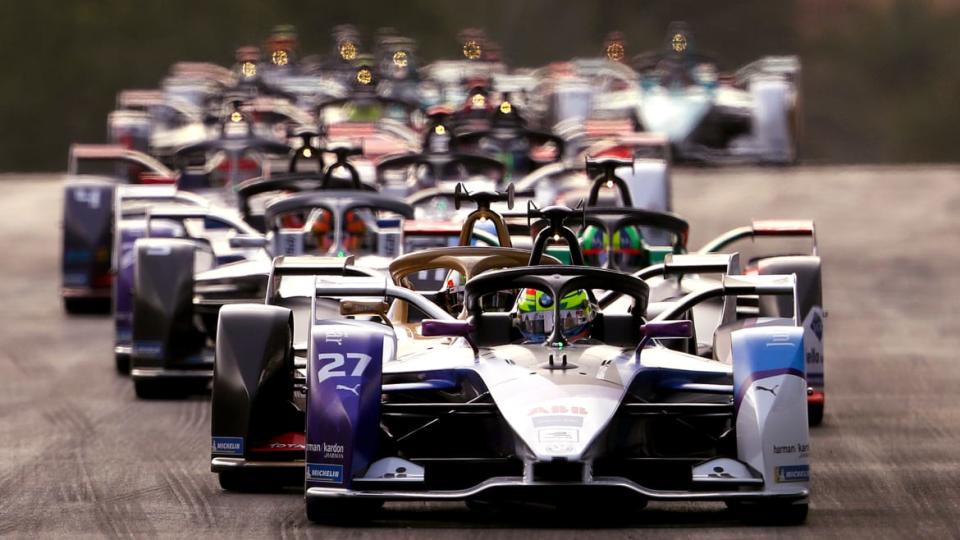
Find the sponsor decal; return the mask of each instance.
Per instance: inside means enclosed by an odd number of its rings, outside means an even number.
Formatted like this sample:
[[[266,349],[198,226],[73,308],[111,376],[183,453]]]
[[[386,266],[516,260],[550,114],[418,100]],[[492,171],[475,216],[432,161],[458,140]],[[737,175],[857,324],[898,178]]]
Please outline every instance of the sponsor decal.
[[[99,189],[91,187],[89,188],[77,187],[72,190],[73,194],[73,200],[76,202],[86,204],[91,209],[98,209],[101,204],[101,193]]]
[[[796,443],[798,444],[782,445],[773,444],[773,452],[776,454],[791,454],[799,452],[805,455],[809,450],[809,444],[803,443]]]
[[[823,323],[822,318],[819,313],[815,313],[812,321],[811,322],[811,328],[818,340],[822,341],[823,333]]]
[[[806,363],[809,367],[809,365],[817,365],[822,364],[822,356],[818,350],[812,348],[806,352]]]
[[[323,459],[342,460],[344,456],[344,446],[338,443],[330,444],[324,442],[319,444],[311,443],[306,444],[306,449],[310,452],[315,452],[320,453]]]
[[[133,357],[158,359],[163,357],[163,344],[159,341],[135,341],[132,346]]]
[[[571,429],[539,429],[538,434],[539,442],[544,443],[571,443],[579,441],[579,429]]]
[[[244,454],[244,439],[241,437],[212,437],[212,452],[216,454],[223,454],[241,456]]]
[[[359,397],[359,389],[361,385],[360,383],[352,386],[344,385],[339,385],[341,384],[336,385],[336,391],[344,391],[352,394],[357,397]]]
[[[805,482],[809,481],[809,465],[793,465],[791,466],[779,466],[775,468],[776,481],[779,483],[798,482]]]
[[[578,406],[553,405],[549,407],[543,406],[539,406],[532,408],[528,414],[532,419],[533,424],[535,428],[560,427],[580,428],[583,424],[583,417],[588,414],[586,408]]]
[[[305,451],[306,447],[304,443],[304,434],[296,432],[289,432],[273,437],[270,441],[265,444],[252,448],[252,452],[292,452],[294,451],[301,452]]]
[[[775,385],[771,387],[763,386],[757,383],[756,387],[758,391],[764,391],[768,392],[774,396],[777,396],[776,391],[779,387],[781,385]]]
[[[336,343],[337,346],[342,346],[342,342],[343,338],[348,337],[346,333],[340,330],[333,330],[325,333],[324,338],[324,343]]]
[[[318,362],[321,366],[317,371],[317,383],[322,384],[325,380],[337,377],[347,377],[347,371],[344,367],[346,360],[354,360],[356,362],[349,376],[354,377],[360,377],[373,358],[369,355],[360,353],[348,353],[345,355],[338,353],[318,353]]]
[[[306,467],[306,479],[310,481],[332,483],[343,484],[343,466],[336,464],[326,464],[308,463]]]
[[[528,414],[528,416],[543,415],[553,414],[556,415],[564,415],[566,414],[584,416],[588,414],[586,408],[577,406],[572,407],[568,407],[560,405],[555,405],[548,408],[542,406],[534,407]]]
[[[88,285],[89,281],[89,277],[84,273],[68,273],[64,275],[64,284],[68,286],[84,286]]]
[[[535,428],[543,428],[556,426],[561,427],[582,427],[583,423],[583,417],[568,415],[548,415],[546,416],[537,416],[532,419]]]

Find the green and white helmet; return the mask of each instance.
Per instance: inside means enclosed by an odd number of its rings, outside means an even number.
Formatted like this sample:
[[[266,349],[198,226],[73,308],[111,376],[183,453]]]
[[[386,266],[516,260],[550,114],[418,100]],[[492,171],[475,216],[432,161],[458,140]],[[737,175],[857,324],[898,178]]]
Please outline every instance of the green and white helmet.
[[[546,340],[554,327],[555,308],[553,298],[548,294],[536,289],[526,288],[518,296],[514,310],[515,323],[527,342],[539,343]],[[569,293],[561,298],[560,313],[560,322],[564,336],[572,342],[585,337],[589,332],[589,326],[596,314],[596,309],[591,303],[586,290],[577,290]]]

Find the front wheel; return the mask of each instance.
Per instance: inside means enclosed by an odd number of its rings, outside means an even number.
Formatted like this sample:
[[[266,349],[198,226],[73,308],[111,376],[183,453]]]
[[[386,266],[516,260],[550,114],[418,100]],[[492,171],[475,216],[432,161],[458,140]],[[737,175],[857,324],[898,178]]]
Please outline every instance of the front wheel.
[[[824,403],[808,403],[808,424],[811,426],[818,426],[822,423],[824,414]]]
[[[71,297],[63,297],[63,304],[65,311],[70,314],[108,314],[110,311],[111,303],[109,298],[93,298]]]
[[[330,499],[326,500],[307,500],[306,509],[308,520],[315,523],[334,524],[362,524],[370,521],[378,510],[382,508],[384,501],[380,500],[366,499],[348,500]]]
[[[129,354],[125,354],[115,353],[115,365],[117,373],[123,375],[130,375],[130,358]]]
[[[192,394],[201,393],[206,387],[206,381],[182,380],[161,378],[159,379],[140,379],[134,380],[135,393],[138,398],[150,400],[177,399],[182,399],[187,397]]]
[[[726,505],[730,511],[737,515],[740,520],[750,523],[766,525],[785,526],[800,525],[805,522],[809,511],[809,506],[807,502],[753,502],[727,501]]]

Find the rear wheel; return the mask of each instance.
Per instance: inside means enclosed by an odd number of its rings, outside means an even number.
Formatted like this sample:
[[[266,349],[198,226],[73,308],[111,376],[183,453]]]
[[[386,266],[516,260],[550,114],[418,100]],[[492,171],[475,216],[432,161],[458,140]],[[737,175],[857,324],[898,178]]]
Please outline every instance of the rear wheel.
[[[220,471],[218,475],[220,487],[225,491],[252,493],[271,493],[285,491],[290,488],[303,489],[303,474],[291,474],[287,471],[244,469]]]
[[[129,354],[121,354],[117,353],[115,356],[115,364],[116,370],[119,374],[124,375],[130,375],[130,358]]]
[[[378,510],[382,508],[384,501],[369,499],[347,500],[329,499],[327,500],[307,500],[306,505],[307,516],[310,522],[332,524],[362,524],[370,521]]]
[[[808,406],[808,422],[810,426],[817,426],[821,424],[823,420],[824,412],[824,403],[809,403]]]
[[[64,308],[67,313],[74,314],[106,314],[110,312],[110,307],[111,303],[109,298],[91,298],[69,297],[64,297],[63,302]]]
[[[138,379],[134,380],[134,385],[136,396],[141,399],[181,399],[187,397],[192,394],[202,393],[206,388],[206,381],[168,379],[158,378],[160,379]]]
[[[784,526],[799,525],[805,523],[809,509],[808,502],[751,502],[727,501],[726,505],[740,520],[750,523]]]

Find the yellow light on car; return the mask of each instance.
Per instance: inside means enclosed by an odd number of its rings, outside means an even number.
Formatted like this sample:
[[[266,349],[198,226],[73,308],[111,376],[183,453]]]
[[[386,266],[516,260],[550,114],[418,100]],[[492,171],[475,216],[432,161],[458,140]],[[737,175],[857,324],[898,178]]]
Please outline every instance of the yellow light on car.
[[[672,47],[675,52],[681,53],[685,51],[687,47],[687,40],[685,36],[680,33],[676,33],[673,37],[671,41]]]
[[[237,123],[241,122],[242,118],[241,112],[235,111],[230,115],[230,118],[231,122]]]
[[[357,57],[357,48],[356,44],[351,41],[345,41],[339,45],[339,51],[340,55],[343,60],[352,61]]]
[[[408,64],[408,54],[404,51],[396,51],[393,55],[393,62],[397,67],[402,68],[406,67]]]
[[[246,61],[241,64],[241,73],[244,77],[249,78],[256,76],[257,72],[257,68],[255,62]]]
[[[445,127],[442,125],[437,125],[434,130],[437,135],[445,135],[446,131]]]
[[[463,53],[466,58],[470,60],[476,60],[480,58],[482,51],[480,44],[474,40],[469,40],[464,43],[463,48]]]
[[[512,111],[512,106],[509,101],[504,101],[500,104],[499,109],[502,114],[510,114]]]
[[[606,55],[609,60],[614,61],[620,61],[624,58],[625,52],[624,46],[620,41],[615,41],[607,45],[606,50]]]
[[[310,148],[306,147],[308,148],[304,148],[302,152],[303,157],[308,158],[310,158],[312,156],[312,152]]]
[[[484,108],[486,104],[485,103],[485,97],[481,94],[475,94],[471,99],[471,108]]]
[[[371,84],[372,80],[372,72],[367,68],[363,68],[357,71],[356,79],[359,83],[363,85],[367,85]]]
[[[287,50],[280,49],[273,52],[271,56],[271,60],[274,65],[280,66],[284,66],[288,64],[289,60],[289,56]]]

